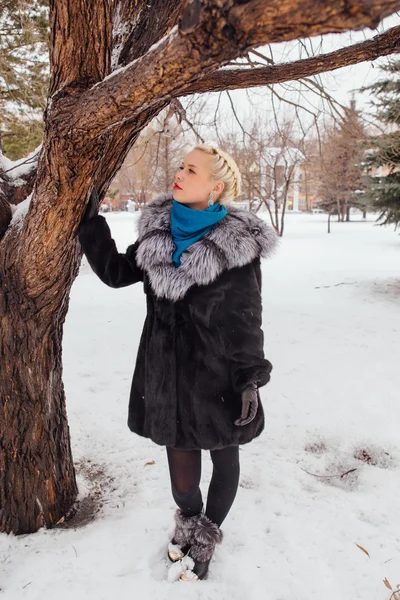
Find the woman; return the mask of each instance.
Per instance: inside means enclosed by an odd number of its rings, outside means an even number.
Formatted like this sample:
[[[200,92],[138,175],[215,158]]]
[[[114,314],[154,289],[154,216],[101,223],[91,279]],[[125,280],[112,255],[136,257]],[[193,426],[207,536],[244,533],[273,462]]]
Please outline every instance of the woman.
[[[118,253],[105,218],[98,215],[98,203],[93,193],[79,232],[81,245],[94,272],[110,287],[120,287],[143,281],[147,302],[147,315],[140,342],[130,395],[128,426],[134,432],[166,447],[173,496],[178,508],[175,515],[175,533],[167,550],[172,562],[181,561],[181,580],[205,579],[216,544],[222,540],[221,526],[235,498],[239,480],[239,445],[249,442],[261,433],[264,427],[264,416],[258,389],[269,381],[272,366],[264,357],[261,324],[261,280],[260,257],[269,255],[276,243],[275,232],[256,216],[244,210],[226,207],[240,192],[240,173],[232,157],[216,147],[203,145],[195,148],[188,154],[176,174],[173,195],[160,195],[144,208],[140,218],[138,240],[123,254]],[[213,472],[204,513],[200,484],[202,450],[210,450]]]

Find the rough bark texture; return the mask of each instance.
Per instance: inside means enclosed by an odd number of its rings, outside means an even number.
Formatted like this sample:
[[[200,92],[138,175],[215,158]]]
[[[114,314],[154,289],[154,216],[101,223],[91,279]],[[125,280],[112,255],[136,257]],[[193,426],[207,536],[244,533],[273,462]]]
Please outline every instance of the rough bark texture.
[[[75,499],[77,490],[71,452],[62,376],[61,353],[62,327],[67,310],[68,302],[56,309],[50,304],[46,310],[38,311],[34,302],[21,294],[22,287],[17,273],[13,274],[13,263],[0,266],[0,279],[2,283],[0,295],[0,322],[1,328],[0,345],[1,383],[0,474],[0,531],[12,532],[16,534],[33,532],[43,525],[50,527],[54,525],[67,514]],[[59,283],[68,293],[70,287],[64,277]]]
[[[77,492],[66,417],[61,358],[62,328],[67,310],[69,293],[79,267],[80,249],[76,241],[76,231],[92,188],[97,186],[101,197],[142,129],[173,97],[198,84],[202,78],[256,45],[294,39],[299,37],[376,25],[380,18],[400,8],[400,1],[348,0],[344,2],[305,0],[194,0],[190,2],[163,0],[51,0],[50,86],[45,118],[45,131],[28,216],[18,224],[10,226],[0,243],[0,531],[22,533],[34,531],[42,525],[53,526],[69,512]],[[0,221],[6,223],[10,216],[4,203],[0,209]],[[7,183],[3,180],[3,200]]]
[[[8,227],[12,217],[11,206],[0,192],[0,239],[3,237]]]

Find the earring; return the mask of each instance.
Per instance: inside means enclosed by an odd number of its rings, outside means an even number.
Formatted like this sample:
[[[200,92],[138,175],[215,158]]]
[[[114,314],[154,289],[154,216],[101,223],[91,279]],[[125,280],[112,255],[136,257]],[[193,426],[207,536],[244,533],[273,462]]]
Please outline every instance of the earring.
[[[208,206],[211,207],[214,205],[214,201],[213,200],[214,194],[212,193],[209,194],[210,198],[208,202]]]

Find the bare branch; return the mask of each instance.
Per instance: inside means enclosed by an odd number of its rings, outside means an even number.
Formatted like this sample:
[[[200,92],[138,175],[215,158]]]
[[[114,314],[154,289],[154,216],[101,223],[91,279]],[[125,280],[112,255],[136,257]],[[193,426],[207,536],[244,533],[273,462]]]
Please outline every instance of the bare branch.
[[[181,123],[182,121],[186,122],[189,128],[194,134],[197,140],[203,143],[205,142],[204,138],[202,137],[188,117],[187,112],[181,102],[177,99],[173,99],[171,102],[171,106],[178,119],[178,122]]]
[[[274,64],[274,61],[270,58],[266,56],[259,51],[252,48],[251,53],[261,58],[266,62],[272,65]]]
[[[298,80],[314,75],[367,61],[375,60],[376,58],[400,52],[400,25],[369,40],[329,53],[288,63],[276,64],[266,67],[254,69],[221,69],[208,75],[198,82],[185,88],[181,96],[189,95],[193,93],[200,93],[247,88]]]

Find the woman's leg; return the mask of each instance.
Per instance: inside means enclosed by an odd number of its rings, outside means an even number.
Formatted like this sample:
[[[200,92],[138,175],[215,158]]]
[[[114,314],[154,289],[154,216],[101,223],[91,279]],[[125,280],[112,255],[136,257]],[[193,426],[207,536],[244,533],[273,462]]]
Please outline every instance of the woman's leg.
[[[213,472],[208,492],[207,501],[206,516],[220,527],[231,507],[235,498],[238,488],[240,471],[239,456],[239,446],[230,446],[222,449],[210,451],[211,458],[213,463]]]
[[[176,503],[184,515],[190,517],[195,515],[201,512],[203,505],[202,497],[200,489],[201,469],[201,450],[184,450],[167,447],[167,454],[170,473],[172,493]]]

